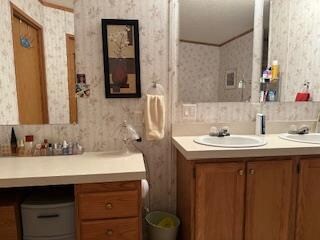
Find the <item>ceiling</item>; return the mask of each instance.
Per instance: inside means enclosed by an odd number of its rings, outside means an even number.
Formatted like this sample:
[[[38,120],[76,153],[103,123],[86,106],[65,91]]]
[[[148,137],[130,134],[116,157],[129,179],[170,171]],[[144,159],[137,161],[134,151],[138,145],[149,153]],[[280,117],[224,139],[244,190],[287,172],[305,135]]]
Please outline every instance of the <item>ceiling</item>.
[[[61,6],[66,7],[72,9],[74,8],[74,0],[43,0],[46,2]]]
[[[254,4],[255,0],[182,0],[180,3],[180,39],[188,41],[207,43],[216,45],[220,45],[252,29],[253,29],[254,15]]]

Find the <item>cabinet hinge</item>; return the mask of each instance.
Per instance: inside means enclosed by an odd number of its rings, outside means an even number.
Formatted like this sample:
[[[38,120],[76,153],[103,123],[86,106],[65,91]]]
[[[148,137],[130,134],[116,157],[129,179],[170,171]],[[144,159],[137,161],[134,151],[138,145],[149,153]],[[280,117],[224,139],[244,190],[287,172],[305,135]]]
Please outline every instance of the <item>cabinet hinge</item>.
[[[297,165],[297,174],[300,174],[301,170],[301,167],[299,162]]]
[[[196,178],[196,168],[194,166],[193,171],[193,177]]]

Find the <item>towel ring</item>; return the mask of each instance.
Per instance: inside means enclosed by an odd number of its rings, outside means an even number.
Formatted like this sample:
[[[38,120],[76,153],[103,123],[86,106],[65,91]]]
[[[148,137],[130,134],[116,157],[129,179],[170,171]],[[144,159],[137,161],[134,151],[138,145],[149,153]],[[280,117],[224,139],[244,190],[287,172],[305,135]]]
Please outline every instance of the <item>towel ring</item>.
[[[162,85],[156,81],[154,81],[156,80],[152,81],[152,86],[148,89],[147,94],[152,95],[150,94],[155,95],[159,95],[163,96],[165,95],[165,91]]]

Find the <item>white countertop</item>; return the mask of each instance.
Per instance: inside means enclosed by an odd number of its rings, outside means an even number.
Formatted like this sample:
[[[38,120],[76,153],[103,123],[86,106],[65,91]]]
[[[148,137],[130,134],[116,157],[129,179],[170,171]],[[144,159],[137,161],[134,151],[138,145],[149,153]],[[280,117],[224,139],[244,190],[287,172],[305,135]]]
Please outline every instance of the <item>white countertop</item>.
[[[146,178],[146,172],[142,153],[134,153],[127,155],[119,153],[88,152],[81,155],[42,157],[6,157],[0,158],[0,188],[17,187],[54,185],[75,184],[101,182],[128,181],[139,180]]]
[[[208,146],[198,144],[193,141],[197,136],[185,136],[173,137],[173,143],[177,150],[181,152],[187,160],[215,159],[230,158],[257,157],[279,156],[312,155],[320,155],[320,145],[316,144],[311,144],[288,141],[280,139],[278,134],[272,134],[263,136],[268,143],[264,146],[251,148],[224,148]]]

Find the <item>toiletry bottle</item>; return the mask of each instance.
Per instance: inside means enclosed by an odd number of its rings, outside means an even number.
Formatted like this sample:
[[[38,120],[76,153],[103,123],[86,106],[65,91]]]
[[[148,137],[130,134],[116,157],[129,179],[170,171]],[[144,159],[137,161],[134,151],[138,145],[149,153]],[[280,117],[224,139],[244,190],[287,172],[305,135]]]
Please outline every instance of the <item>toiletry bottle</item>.
[[[15,133],[14,128],[12,128],[11,135],[11,152],[13,156],[17,154],[17,139]]]
[[[279,72],[280,68],[279,70],[279,64],[277,60],[274,60],[272,64],[272,69],[271,67],[272,71],[272,81],[274,81],[279,80],[280,70]]]
[[[47,156],[53,156],[53,147],[51,143],[48,144],[47,152]]]
[[[21,139],[19,141],[18,139],[17,152],[17,156],[21,157],[25,156],[25,148],[24,141],[25,140]]]
[[[73,155],[73,144],[71,141],[68,145],[68,155]]]
[[[25,137],[25,155],[28,156],[32,156],[33,150],[33,142],[34,138],[33,135],[29,135]]]
[[[47,151],[46,146],[43,142],[43,144],[41,144],[40,155],[42,156],[46,156],[47,155]]]
[[[275,91],[273,90],[269,90],[268,95],[268,101],[273,102],[275,101],[276,95]]]
[[[59,144],[55,143],[53,145],[53,155],[55,156],[59,155],[58,150],[58,145]]]
[[[33,156],[41,156],[41,152],[42,144],[36,144],[36,145],[33,152]]]
[[[64,140],[63,143],[62,149],[63,155],[68,155],[69,151],[68,153],[68,144],[66,140]]]

